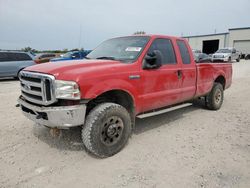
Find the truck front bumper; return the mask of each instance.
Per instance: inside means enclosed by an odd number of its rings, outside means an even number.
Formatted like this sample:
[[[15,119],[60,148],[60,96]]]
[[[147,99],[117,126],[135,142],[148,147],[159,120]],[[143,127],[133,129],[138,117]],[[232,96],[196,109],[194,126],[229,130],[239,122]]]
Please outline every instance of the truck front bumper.
[[[42,107],[30,104],[25,101],[21,98],[19,98],[18,101],[22,110],[23,114],[29,119],[40,125],[42,125],[53,128],[67,129],[71,127],[75,127],[84,124],[86,111],[86,106],[85,104],[70,106],[64,106],[46,107],[42,106]]]

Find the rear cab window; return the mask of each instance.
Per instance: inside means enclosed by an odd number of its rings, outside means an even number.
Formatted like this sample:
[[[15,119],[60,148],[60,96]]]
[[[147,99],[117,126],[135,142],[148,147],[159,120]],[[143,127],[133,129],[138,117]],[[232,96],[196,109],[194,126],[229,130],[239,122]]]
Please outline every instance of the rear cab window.
[[[179,49],[183,65],[184,64],[191,64],[191,60],[189,51],[187,46],[185,42],[186,41],[181,40],[177,40],[177,45]]]

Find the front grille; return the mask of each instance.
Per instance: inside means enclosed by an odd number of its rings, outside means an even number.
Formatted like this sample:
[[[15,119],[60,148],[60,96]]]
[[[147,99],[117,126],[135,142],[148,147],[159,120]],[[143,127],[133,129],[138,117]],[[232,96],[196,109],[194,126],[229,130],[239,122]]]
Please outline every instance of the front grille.
[[[222,55],[214,55],[214,58],[224,58],[224,56]]]
[[[29,72],[25,71],[21,71],[20,74],[20,79],[21,89],[22,95],[26,100],[36,104],[45,105],[49,105],[57,101],[55,97],[54,86],[55,79],[53,76],[45,74]]]

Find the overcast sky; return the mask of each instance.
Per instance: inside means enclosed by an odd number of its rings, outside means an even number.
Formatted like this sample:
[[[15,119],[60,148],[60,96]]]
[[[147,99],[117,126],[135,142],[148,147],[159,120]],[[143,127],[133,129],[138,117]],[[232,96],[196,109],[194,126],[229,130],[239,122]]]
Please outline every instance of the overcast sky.
[[[156,34],[175,35],[179,36],[184,35],[210,34],[216,32],[227,32],[228,28],[243,27],[250,27],[250,0],[240,0],[236,1],[224,0],[157,0],[150,1],[144,0],[59,0],[0,0],[0,49],[18,49],[29,46],[38,50],[53,49],[69,49],[83,47],[86,49],[92,49],[102,41],[115,36],[131,35],[136,31],[141,30],[151,34]]]

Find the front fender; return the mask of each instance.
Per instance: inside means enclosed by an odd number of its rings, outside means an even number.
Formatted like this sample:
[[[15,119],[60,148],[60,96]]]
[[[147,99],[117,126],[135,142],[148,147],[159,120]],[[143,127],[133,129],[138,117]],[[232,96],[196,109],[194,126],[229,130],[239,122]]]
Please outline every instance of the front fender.
[[[134,102],[136,107],[136,108],[141,105],[137,104],[139,103],[138,98],[139,94],[137,84],[133,84],[125,80],[119,79],[110,79],[106,80],[101,80],[92,85],[87,88],[81,89],[82,97],[82,98],[87,99],[93,99],[102,94],[109,91],[114,90],[119,90],[127,92],[133,99]]]

